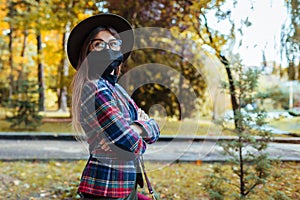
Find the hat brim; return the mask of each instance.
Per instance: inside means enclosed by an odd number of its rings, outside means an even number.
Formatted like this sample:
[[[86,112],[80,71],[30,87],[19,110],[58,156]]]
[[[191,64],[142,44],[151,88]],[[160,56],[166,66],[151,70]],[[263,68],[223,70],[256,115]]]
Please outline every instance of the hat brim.
[[[118,15],[109,13],[104,13],[106,14],[101,14],[95,15],[84,20],[77,24],[72,30],[68,39],[67,46],[67,54],[70,62],[73,68],[77,68],[80,50],[86,37],[90,34],[91,31],[100,26],[111,27],[115,29],[118,33],[123,41],[121,51],[123,54],[124,60],[126,60],[130,54],[133,48],[134,42],[134,34],[132,28],[130,24],[127,20],[122,17]]]

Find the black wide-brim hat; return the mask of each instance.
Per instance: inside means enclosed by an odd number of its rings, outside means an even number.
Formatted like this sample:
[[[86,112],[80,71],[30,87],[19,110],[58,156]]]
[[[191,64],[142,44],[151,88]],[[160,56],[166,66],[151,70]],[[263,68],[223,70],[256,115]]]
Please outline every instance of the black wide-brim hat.
[[[71,32],[67,42],[67,52],[69,60],[73,68],[77,68],[80,51],[84,42],[84,41],[91,31],[100,26],[108,27],[112,27],[117,31],[121,38],[122,42],[122,46],[121,51],[123,54],[124,62],[128,57],[133,49],[134,41],[134,35],[132,27],[128,21],[119,15],[108,13],[101,14],[95,15],[83,20],[74,27]]]

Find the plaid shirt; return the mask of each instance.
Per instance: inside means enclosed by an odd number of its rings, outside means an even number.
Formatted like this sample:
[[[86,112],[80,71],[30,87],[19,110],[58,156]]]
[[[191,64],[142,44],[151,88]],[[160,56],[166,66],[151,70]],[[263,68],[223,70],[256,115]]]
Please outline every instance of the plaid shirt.
[[[146,121],[138,120],[138,107],[124,89],[119,84],[112,85],[102,77],[100,80],[86,83],[82,92],[81,103],[81,124],[87,136],[87,141],[89,145],[89,149],[91,156],[83,172],[79,187],[78,192],[86,193],[104,197],[121,198],[127,197],[135,186],[137,176],[138,164],[138,156],[146,151],[146,143],[150,144],[154,142],[158,139],[160,132],[157,124],[152,118]],[[143,132],[141,136],[129,126],[133,124],[137,124],[142,128]],[[109,146],[111,151],[102,151],[100,142],[103,138]]]

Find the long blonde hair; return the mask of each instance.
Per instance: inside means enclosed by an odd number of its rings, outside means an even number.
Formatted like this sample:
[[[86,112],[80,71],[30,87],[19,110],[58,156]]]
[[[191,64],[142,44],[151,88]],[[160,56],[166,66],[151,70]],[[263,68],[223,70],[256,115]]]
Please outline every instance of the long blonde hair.
[[[100,27],[95,28],[88,36],[85,40],[80,50],[78,62],[77,67],[76,66],[77,71],[75,74],[71,84],[72,92],[72,102],[71,106],[72,106],[71,110],[72,114],[72,127],[76,134],[77,132],[77,139],[81,139],[82,133],[84,133],[80,122],[81,102],[82,89],[86,83],[87,82],[91,81],[88,76],[88,64],[86,58],[89,52],[89,49],[90,41],[95,38],[96,35],[101,31],[107,31],[111,33],[112,35],[118,39],[120,39],[120,37],[117,32],[116,30],[111,27],[104,27],[100,26]]]

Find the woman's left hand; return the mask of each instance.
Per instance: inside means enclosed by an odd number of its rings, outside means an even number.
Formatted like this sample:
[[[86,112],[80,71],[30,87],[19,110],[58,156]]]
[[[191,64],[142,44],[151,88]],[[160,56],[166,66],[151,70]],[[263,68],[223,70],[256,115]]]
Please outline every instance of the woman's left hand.
[[[107,152],[107,151],[111,151],[111,149],[107,143],[106,143],[104,139],[100,139],[102,140],[99,142],[101,146],[101,149]],[[130,125],[131,128],[140,135],[142,134],[142,129],[138,126],[134,124]]]
[[[138,112],[138,120],[142,120],[146,121],[149,120],[149,116],[141,109],[139,109]]]
[[[110,147],[108,145],[103,138],[100,142],[101,148],[102,150],[107,151],[111,151]]]

